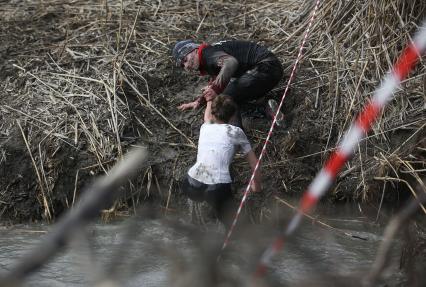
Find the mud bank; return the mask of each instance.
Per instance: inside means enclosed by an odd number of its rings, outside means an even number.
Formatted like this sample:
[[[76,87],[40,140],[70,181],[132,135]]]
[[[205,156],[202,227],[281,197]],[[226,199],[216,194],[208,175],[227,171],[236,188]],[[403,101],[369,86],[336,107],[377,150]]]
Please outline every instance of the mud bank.
[[[53,220],[77,201],[83,186],[88,185],[94,176],[102,174],[133,145],[144,145],[150,149],[150,162],[123,197],[115,203],[109,212],[131,212],[135,206],[149,201],[169,210],[179,208],[178,182],[195,160],[198,130],[201,124],[202,110],[184,113],[177,111],[176,106],[198,95],[206,80],[177,70],[171,61],[170,50],[176,40],[187,38],[210,42],[227,38],[247,39],[263,43],[276,53],[285,67],[285,75],[280,84],[267,96],[278,99],[282,96],[309,19],[311,6],[305,1],[284,1],[266,4],[260,1],[242,1],[228,4],[217,2],[168,1],[159,5],[157,1],[123,1],[123,5],[96,1],[28,1],[24,3],[5,1],[0,11],[0,33],[5,37],[0,46],[1,63],[0,136],[0,220],[20,221]],[[381,5],[374,1],[341,5],[335,0],[321,6],[294,81],[285,100],[283,109],[288,126],[275,131],[262,165],[264,193],[259,201],[263,202],[280,195],[300,196],[322,165],[356,114],[361,108],[425,14],[425,1],[398,1]],[[356,155],[346,166],[324,200],[337,201],[364,201],[378,207],[381,201],[399,203],[412,195],[410,191],[417,179],[425,175],[425,67],[422,62],[415,70],[364,141],[360,144]],[[243,120],[248,136],[259,155],[271,122],[248,112]],[[249,173],[243,159],[237,159],[233,167],[236,192],[245,186]]]

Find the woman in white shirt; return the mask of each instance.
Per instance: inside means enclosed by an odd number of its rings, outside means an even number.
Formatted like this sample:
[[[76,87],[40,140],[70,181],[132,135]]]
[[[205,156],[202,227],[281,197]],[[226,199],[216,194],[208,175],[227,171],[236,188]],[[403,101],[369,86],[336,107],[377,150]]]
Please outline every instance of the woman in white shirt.
[[[232,215],[229,210],[233,200],[231,185],[232,181],[229,170],[230,165],[236,152],[239,151],[245,154],[247,160],[253,172],[257,159],[246,136],[241,128],[228,124],[229,121],[234,114],[237,108],[235,104],[229,96],[219,95],[212,101],[208,101],[204,115],[204,123],[201,127],[199,137],[197,159],[196,163],[190,168],[182,186],[183,193],[193,200],[199,202],[206,201],[212,206],[218,218],[225,226],[228,230],[232,221]],[[260,191],[260,173],[259,169],[251,185],[252,192],[256,192]]]

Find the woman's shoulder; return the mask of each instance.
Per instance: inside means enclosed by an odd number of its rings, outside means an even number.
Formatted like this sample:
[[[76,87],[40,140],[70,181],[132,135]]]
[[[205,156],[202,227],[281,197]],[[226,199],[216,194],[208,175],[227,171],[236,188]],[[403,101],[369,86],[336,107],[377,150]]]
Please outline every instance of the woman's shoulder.
[[[227,137],[231,138],[234,141],[238,142],[242,142],[247,141],[247,137],[244,131],[239,127],[232,125],[228,124],[224,127],[224,131],[226,132]]]
[[[209,122],[206,122],[202,124],[201,129],[205,129],[214,130],[219,133],[221,132],[225,133],[230,136],[235,135],[239,135],[243,134],[245,135],[244,131],[239,127],[229,124],[220,124],[212,122],[208,123]]]
[[[228,124],[224,124],[226,125],[226,129],[229,130],[231,130],[235,132],[236,133],[241,133],[245,134],[243,130],[241,130],[243,129],[239,127],[234,125]]]

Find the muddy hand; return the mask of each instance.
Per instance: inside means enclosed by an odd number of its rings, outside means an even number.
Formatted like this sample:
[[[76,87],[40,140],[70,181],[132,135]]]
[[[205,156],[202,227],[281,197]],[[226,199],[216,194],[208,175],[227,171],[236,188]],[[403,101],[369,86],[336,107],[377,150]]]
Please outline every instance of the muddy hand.
[[[212,86],[207,86],[202,89],[202,93],[203,97],[207,100],[205,101],[212,101],[217,95],[215,91],[210,87]]]
[[[197,101],[193,101],[195,102],[185,103],[177,107],[179,110],[184,111],[190,109],[195,109],[199,106],[199,102]]]

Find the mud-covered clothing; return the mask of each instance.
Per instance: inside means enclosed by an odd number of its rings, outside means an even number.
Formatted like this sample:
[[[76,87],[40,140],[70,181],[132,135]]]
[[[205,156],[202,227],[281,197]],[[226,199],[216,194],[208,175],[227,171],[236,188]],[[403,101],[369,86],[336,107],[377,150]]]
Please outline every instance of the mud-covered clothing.
[[[239,149],[244,155],[251,151],[251,146],[246,136],[241,128],[228,124],[204,123],[200,129],[198,145],[197,161],[189,170],[182,184],[182,192],[192,200],[200,202],[205,201],[212,206],[219,220],[228,228],[230,223],[228,211],[231,207],[233,199],[231,188],[231,184],[232,180],[229,171],[229,167],[235,154]]]
[[[205,184],[210,184],[231,183],[232,181],[229,170],[229,167],[236,152],[240,149],[243,154],[247,154],[251,150],[251,146],[245,134],[241,128],[228,124],[205,123],[201,126],[198,144],[198,150],[196,163],[188,170],[188,175],[197,180]]]
[[[194,179],[188,175],[183,179],[182,186],[182,192],[192,200],[198,202],[202,202],[206,201],[213,209],[217,218],[224,224],[227,229],[229,229],[231,222],[231,214],[233,201],[233,197],[231,187],[231,183],[213,184],[205,184],[201,182]]]
[[[213,77],[210,85],[217,95],[222,93],[232,97],[237,104],[262,97],[274,87],[278,83],[281,78],[283,73],[281,64],[274,54],[265,47],[252,42],[237,40],[231,40],[227,41],[222,41],[208,45],[204,44],[198,48],[198,53],[200,61],[199,71],[203,75],[207,74]]]

